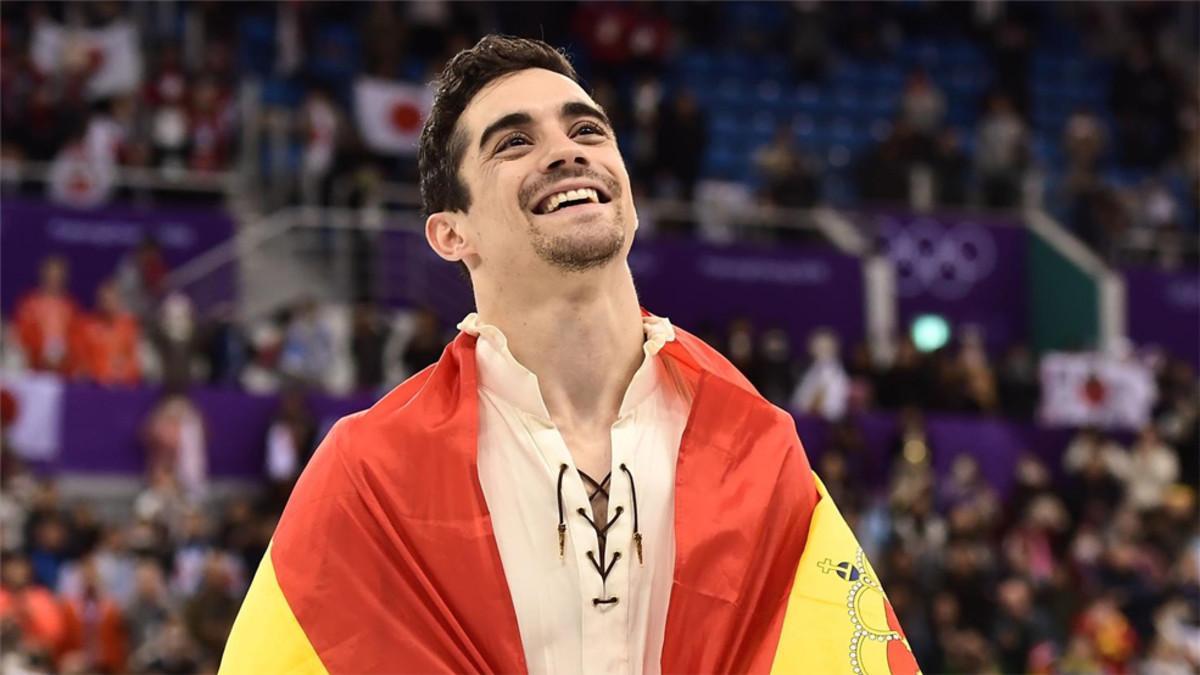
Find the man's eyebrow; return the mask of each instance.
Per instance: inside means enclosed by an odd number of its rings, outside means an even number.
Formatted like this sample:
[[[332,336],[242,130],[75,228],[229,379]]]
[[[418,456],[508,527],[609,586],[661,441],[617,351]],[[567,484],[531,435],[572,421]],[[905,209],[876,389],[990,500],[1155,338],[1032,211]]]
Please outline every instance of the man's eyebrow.
[[[600,108],[584,102],[578,101],[571,101],[563,104],[560,114],[564,119],[572,119],[582,117],[595,117],[604,123],[610,129],[612,125],[607,115]]]
[[[523,112],[515,112],[504,115],[487,127],[483,132],[480,139],[479,146],[481,152],[491,137],[497,133],[505,129],[514,128],[528,125],[533,122],[533,118],[529,113]]]

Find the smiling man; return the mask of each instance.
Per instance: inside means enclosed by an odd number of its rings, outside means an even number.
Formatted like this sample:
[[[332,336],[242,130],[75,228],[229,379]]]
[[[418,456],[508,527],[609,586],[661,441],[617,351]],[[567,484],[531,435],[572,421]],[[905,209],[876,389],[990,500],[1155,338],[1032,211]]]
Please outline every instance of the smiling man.
[[[419,151],[428,244],[444,259],[466,266],[479,310],[467,316],[439,362],[405,382],[367,411],[342,419],[331,431],[297,485],[228,641],[222,672],[421,672],[649,673],[666,672],[913,672],[917,669],[886,599],[847,527],[813,475],[789,414],[772,406],[717,351],[639,306],[627,257],[638,225],[627,172],[606,114],[582,88],[569,61],[543,42],[491,36],[451,59],[441,76]]]

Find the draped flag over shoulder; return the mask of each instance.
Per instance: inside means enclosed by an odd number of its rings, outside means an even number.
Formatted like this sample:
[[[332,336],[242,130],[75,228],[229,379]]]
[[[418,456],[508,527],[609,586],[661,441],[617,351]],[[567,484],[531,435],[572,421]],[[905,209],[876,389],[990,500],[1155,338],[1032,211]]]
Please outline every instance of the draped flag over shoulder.
[[[221,674],[293,673],[528,672],[521,638],[486,505],[477,480],[477,382],[474,367],[474,338],[461,333],[439,362],[405,382],[369,410],[343,419],[332,429],[300,479],[237,618],[221,664]],[[679,329],[662,353],[695,390],[691,420],[680,444],[675,497],[676,562],[662,651],[662,672],[844,673],[848,675],[911,675],[919,670],[876,575],[827,492],[812,473],[791,416],[766,402],[721,356]]]

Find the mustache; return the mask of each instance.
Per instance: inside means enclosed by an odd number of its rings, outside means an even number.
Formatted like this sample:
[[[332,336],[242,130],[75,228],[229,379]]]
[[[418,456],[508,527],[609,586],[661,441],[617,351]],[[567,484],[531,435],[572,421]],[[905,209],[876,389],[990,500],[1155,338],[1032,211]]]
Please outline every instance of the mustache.
[[[518,197],[521,208],[529,210],[535,205],[530,202],[547,189],[561,181],[583,178],[595,181],[604,185],[606,190],[613,201],[617,200],[622,194],[621,186],[615,179],[592,170],[587,167],[577,166],[566,168],[558,169],[533,183],[526,186],[519,191]]]

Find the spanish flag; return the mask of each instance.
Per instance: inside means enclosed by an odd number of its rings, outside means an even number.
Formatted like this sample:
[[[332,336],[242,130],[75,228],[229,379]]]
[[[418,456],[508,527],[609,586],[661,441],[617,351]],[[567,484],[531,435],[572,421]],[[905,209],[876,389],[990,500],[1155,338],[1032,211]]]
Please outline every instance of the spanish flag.
[[[221,674],[300,673],[408,673],[527,672],[518,626],[475,465],[478,431],[475,337],[461,333],[434,365],[405,382],[370,409],[341,420],[329,434],[300,479],[239,613],[221,663]],[[663,645],[662,670],[668,673],[914,673],[919,671],[877,578],[840,514],[812,472],[790,415],[766,402],[730,363],[698,339],[679,330],[661,353],[694,391],[691,415],[678,452],[675,498],[676,564]]]

